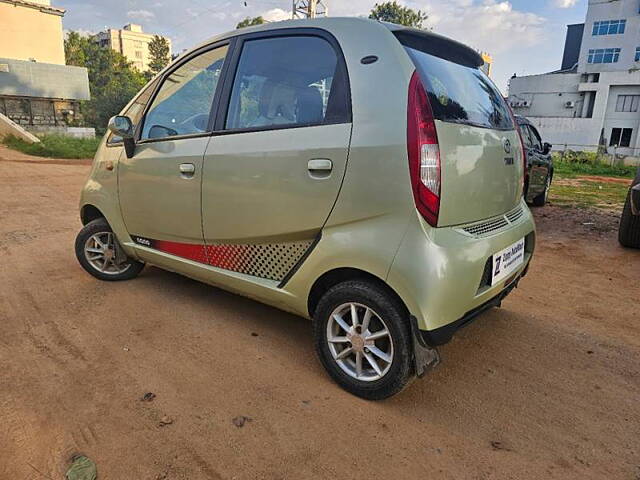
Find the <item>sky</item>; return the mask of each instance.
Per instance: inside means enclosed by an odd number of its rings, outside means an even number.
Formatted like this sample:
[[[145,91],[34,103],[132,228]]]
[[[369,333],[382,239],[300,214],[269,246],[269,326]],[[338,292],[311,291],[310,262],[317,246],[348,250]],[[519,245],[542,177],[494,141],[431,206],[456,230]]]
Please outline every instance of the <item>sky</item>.
[[[560,68],[567,24],[583,23],[588,0],[399,0],[402,4],[429,14],[425,26],[440,34],[456,39],[476,49],[490,53],[494,59],[492,78],[506,94],[508,80],[515,72],[518,76],[552,71]],[[169,36],[172,40],[174,53],[190,48],[210,37],[235,28],[236,24],[245,17],[262,15],[266,19],[274,21],[290,18],[291,0],[108,0],[53,0],[52,5],[68,9],[63,21],[65,30],[77,30],[88,33],[94,33],[108,28],[119,28],[128,23],[143,24],[144,31]],[[330,16],[367,16],[376,0],[326,0]]]

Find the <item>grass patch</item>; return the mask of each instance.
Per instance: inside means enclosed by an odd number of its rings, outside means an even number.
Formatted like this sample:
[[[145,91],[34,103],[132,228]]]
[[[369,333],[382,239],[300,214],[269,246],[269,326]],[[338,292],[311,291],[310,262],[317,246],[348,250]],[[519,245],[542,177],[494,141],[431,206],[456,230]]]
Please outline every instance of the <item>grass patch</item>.
[[[549,198],[551,203],[561,206],[569,206],[581,208],[596,208],[611,211],[620,211],[623,207],[630,184],[618,182],[605,182],[583,178],[568,177],[561,174],[556,174],[549,193]]]
[[[575,152],[567,151],[564,157],[559,154],[554,154],[554,170],[556,174],[560,174],[567,177],[573,177],[583,175],[591,175],[617,177],[629,178],[633,178],[637,170],[636,166],[622,165],[617,163],[611,166],[609,157],[601,156],[594,153],[586,152]]]
[[[44,135],[40,137],[40,143],[35,143],[31,144],[13,136],[6,137],[3,141],[4,144],[11,148],[27,154],[36,156],[69,159],[76,159],[93,158],[100,143],[101,138],[76,138],[58,135]]]

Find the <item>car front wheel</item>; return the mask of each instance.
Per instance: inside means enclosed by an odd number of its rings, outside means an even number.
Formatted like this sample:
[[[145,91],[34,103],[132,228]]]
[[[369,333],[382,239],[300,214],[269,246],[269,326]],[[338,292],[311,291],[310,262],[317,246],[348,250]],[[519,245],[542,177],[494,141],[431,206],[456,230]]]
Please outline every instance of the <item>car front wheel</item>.
[[[321,362],[333,380],[350,393],[369,400],[378,400],[390,397],[401,391],[413,377],[411,334],[407,315],[397,299],[374,283],[356,280],[338,284],[327,291],[318,304],[314,318],[314,333],[316,350]]]
[[[136,277],[144,267],[144,264],[128,257],[118,249],[121,248],[110,226],[104,218],[99,218],[85,225],[77,235],[75,243],[75,251],[77,259],[83,268],[89,273],[100,280],[111,281],[127,280]]]

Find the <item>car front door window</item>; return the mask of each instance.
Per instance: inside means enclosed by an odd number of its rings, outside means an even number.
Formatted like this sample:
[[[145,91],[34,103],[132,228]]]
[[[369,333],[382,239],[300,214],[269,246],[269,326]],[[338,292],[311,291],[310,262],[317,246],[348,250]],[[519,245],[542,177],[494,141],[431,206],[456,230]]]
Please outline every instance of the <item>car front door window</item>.
[[[537,131],[534,127],[530,126],[528,126],[528,128],[530,132],[533,148],[540,152],[544,151],[543,150],[541,139]]]
[[[157,86],[160,80],[159,78],[155,78],[152,82],[148,83],[138,95],[127,109],[122,112],[122,115],[129,117],[135,129],[140,121],[145,108]],[[108,145],[121,143],[123,139],[121,137],[111,133],[107,141]]]
[[[188,61],[167,75],[145,117],[140,140],[161,139],[171,137],[203,133],[207,131],[213,100],[224,62],[228,49],[227,45],[206,52]]]

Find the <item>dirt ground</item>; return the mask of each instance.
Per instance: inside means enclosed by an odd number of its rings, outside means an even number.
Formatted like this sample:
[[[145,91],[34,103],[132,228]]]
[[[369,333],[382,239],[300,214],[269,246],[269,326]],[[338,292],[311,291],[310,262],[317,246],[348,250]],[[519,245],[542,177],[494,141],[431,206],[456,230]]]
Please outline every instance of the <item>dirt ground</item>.
[[[550,206],[535,211],[539,231],[537,251],[529,274],[501,308],[492,310],[457,335],[451,343],[441,348],[443,362],[433,373],[390,400],[372,404],[349,395],[330,381],[313,354],[310,323],[291,315],[149,266],[137,280],[121,283],[101,283],[82,271],[73,254],[73,240],[80,226],[77,210],[78,193],[89,170],[87,162],[37,160],[0,148],[0,480],[63,480],[71,455],[81,451],[96,462],[100,480],[381,478],[404,479],[640,479],[640,252],[621,249],[616,240],[617,218],[609,215]],[[240,415],[251,418],[240,429],[231,421]],[[147,391],[157,395],[151,403],[140,400]],[[159,426],[166,415],[173,423]]]

